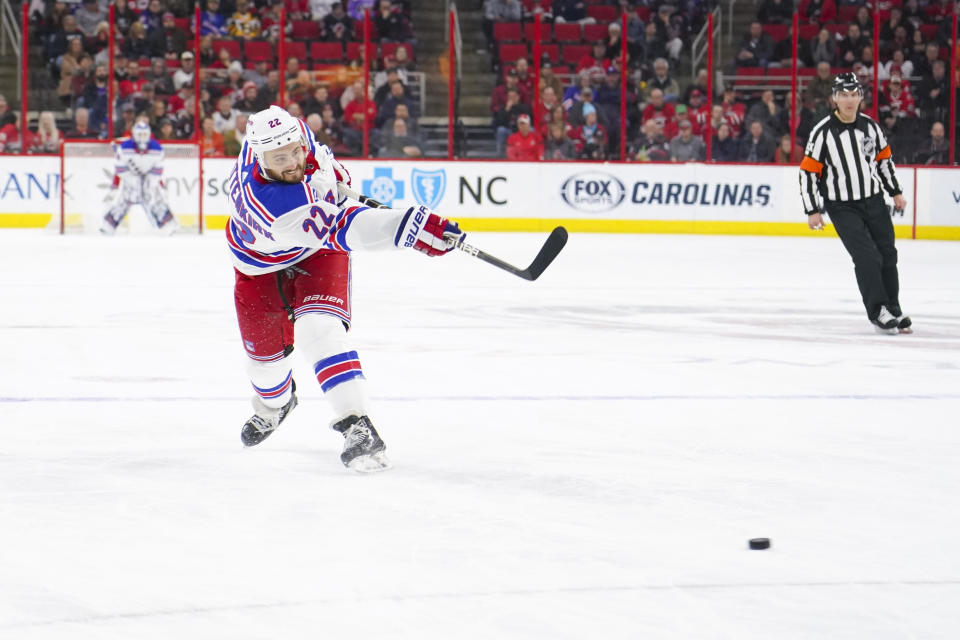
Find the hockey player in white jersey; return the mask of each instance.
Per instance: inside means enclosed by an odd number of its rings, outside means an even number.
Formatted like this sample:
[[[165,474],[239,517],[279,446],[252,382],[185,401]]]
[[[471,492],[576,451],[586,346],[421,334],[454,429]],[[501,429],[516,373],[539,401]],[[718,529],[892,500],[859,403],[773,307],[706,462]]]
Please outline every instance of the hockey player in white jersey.
[[[334,413],[330,427],[345,437],[341,460],[351,470],[367,472],[388,468],[384,442],[371,421],[360,358],[347,339],[351,319],[350,252],[355,250],[412,248],[434,257],[448,253],[465,237],[457,225],[423,207],[372,209],[341,194],[339,184],[350,186],[350,175],[326,147],[316,142],[309,127],[276,105],[250,116],[241,153],[226,183],[231,216],[225,231],[235,270],[235,303],[240,331],[247,357],[247,372],[254,389],[254,414],[243,426],[240,437],[245,447],[258,444],[273,432],[297,404],[290,360],[296,331],[296,349],[306,357]]]
[[[113,235],[132,205],[137,204],[142,206],[154,228],[171,234],[179,226],[167,203],[166,188],[163,182],[163,151],[161,146],[152,136],[149,124],[139,120],[132,128],[130,138],[115,145],[115,172],[110,194],[107,200],[107,209],[99,230],[106,235]]]

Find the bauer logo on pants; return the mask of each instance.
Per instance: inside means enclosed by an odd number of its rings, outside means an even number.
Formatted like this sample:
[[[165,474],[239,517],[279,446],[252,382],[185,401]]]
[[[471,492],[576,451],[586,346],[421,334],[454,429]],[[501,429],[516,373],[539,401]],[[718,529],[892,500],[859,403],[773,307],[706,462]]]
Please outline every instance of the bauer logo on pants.
[[[413,196],[417,203],[432,209],[438,206],[444,194],[446,185],[446,172],[442,169],[434,171],[427,171],[419,169],[413,169],[411,176],[411,183]]]
[[[625,198],[626,190],[623,184],[619,179],[612,175],[600,172],[585,172],[570,177],[561,185],[561,196],[568,205],[580,211],[589,212],[604,212],[615,208],[621,204]]]

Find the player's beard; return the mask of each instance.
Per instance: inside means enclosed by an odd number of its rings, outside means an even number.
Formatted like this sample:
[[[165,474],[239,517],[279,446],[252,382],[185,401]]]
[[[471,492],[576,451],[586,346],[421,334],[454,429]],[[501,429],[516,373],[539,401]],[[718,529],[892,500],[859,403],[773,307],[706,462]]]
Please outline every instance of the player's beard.
[[[278,173],[270,169],[267,169],[267,174],[272,180],[294,184],[302,182],[305,174],[305,159],[298,167]]]

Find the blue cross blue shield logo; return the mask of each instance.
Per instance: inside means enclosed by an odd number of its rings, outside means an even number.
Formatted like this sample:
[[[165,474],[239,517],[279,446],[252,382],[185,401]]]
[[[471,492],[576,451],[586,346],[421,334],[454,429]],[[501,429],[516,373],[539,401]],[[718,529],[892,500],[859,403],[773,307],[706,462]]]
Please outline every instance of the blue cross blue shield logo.
[[[404,198],[404,182],[401,180],[393,180],[392,168],[376,168],[374,171],[374,176],[372,180],[362,180],[362,189],[364,194],[372,198],[389,207],[390,207],[395,199],[400,199]]]
[[[438,206],[445,192],[446,180],[445,170],[427,171],[419,169],[413,169],[411,176],[411,180],[413,195],[417,203],[432,209]]]

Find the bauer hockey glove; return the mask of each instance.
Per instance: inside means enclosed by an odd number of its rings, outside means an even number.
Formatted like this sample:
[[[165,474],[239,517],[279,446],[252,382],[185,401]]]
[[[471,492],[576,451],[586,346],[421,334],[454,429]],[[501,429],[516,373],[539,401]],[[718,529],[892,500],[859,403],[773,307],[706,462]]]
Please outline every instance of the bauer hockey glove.
[[[399,227],[395,241],[396,246],[409,247],[431,256],[443,255],[451,251],[464,240],[465,234],[459,229],[458,225],[424,207],[409,208]]]

